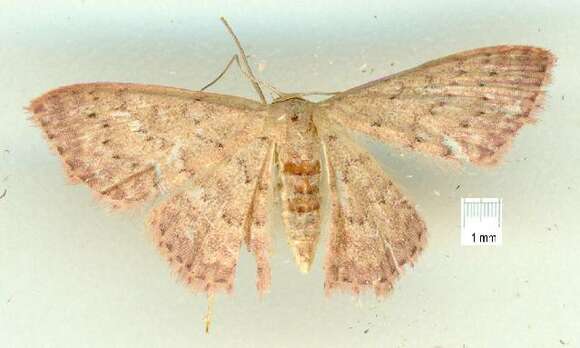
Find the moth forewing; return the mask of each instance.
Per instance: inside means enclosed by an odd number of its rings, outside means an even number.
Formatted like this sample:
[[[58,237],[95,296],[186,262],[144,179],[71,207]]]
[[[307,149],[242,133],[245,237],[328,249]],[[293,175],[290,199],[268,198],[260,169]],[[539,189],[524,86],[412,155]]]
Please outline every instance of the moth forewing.
[[[68,86],[51,91],[32,101],[29,110],[33,113],[32,119],[43,131],[48,141],[61,158],[69,176],[73,181],[86,183],[98,196],[116,207],[133,207],[157,194],[162,187],[169,191],[188,181],[199,172],[228,158],[263,132],[264,123],[263,106],[253,101],[240,98],[159,86],[113,83],[92,83]]]
[[[394,144],[430,155],[455,160],[466,160],[478,165],[495,165],[507,150],[513,138],[522,126],[533,121],[535,112],[542,106],[545,86],[548,82],[555,58],[548,50],[527,46],[496,46],[458,53],[424,64],[420,66],[346,91],[322,103],[320,107],[327,108],[330,119],[344,126],[370,135],[381,141]]]

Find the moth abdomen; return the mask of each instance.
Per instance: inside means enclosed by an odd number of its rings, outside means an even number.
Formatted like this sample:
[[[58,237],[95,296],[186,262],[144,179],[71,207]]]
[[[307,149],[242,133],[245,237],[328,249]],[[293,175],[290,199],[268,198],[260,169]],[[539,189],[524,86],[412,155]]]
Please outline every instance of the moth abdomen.
[[[308,271],[313,260],[316,247],[320,233],[320,206],[319,187],[321,167],[319,155],[319,139],[312,118],[312,114],[306,101],[292,101],[285,104],[279,104],[280,112],[284,117],[283,129],[278,150],[278,157],[280,172],[283,216],[288,242],[300,269],[304,272]]]
[[[318,178],[312,175],[311,176],[301,177],[294,178],[293,186],[294,192],[298,193],[307,194],[314,194],[319,192],[318,184],[317,180]]]
[[[301,214],[299,213],[304,213],[319,210],[320,207],[319,198],[317,194],[318,190],[317,185],[315,191],[314,188],[312,193],[302,193],[295,190],[288,200],[288,210],[291,212]]]
[[[293,162],[285,162],[282,168],[286,169],[291,168],[291,170],[283,170],[281,174],[282,186],[283,212],[283,216],[290,245],[295,255],[297,263],[302,271],[307,272],[314,258],[314,254],[320,231],[320,215],[319,211],[320,207],[319,187],[320,175],[320,164],[318,160],[313,161]],[[312,155],[316,154],[313,150]]]
[[[284,173],[296,175],[312,175],[320,173],[320,162],[317,160],[306,160],[304,161],[291,161],[284,163]]]

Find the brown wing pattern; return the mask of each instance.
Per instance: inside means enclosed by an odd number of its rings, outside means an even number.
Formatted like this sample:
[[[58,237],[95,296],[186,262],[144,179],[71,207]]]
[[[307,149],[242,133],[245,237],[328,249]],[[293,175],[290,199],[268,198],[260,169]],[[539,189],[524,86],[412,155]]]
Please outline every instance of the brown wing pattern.
[[[263,186],[270,174],[267,164],[272,162],[273,144],[266,138],[259,138],[213,170],[197,177],[191,187],[173,195],[154,209],[149,220],[155,242],[177,273],[192,289],[212,293],[221,290],[231,291],[233,287],[234,275],[241,245],[246,236],[252,251],[257,255],[258,265],[258,289],[263,292],[269,287],[269,270],[268,257],[269,240],[264,229],[265,217],[263,213],[265,192],[270,191]]]
[[[410,202],[406,200],[377,163],[365,152],[354,144],[344,135],[327,125],[319,127],[324,150],[329,179],[332,210],[329,241],[325,268],[326,272],[325,288],[327,293],[336,288],[348,290],[357,293],[365,289],[374,289],[377,295],[385,295],[392,287],[405,264],[414,260],[420,253],[426,241],[426,227]]]
[[[43,130],[50,143],[62,158],[70,178],[77,182],[84,182],[101,197],[118,207],[133,206],[163,189],[169,190],[212,165],[229,157],[242,146],[256,138],[263,130],[264,120],[261,104],[246,99],[165,87],[131,84],[94,83],[68,86],[54,90],[32,101],[29,109],[33,114],[32,118]]]
[[[327,111],[328,117],[344,126],[370,135],[388,143],[393,143],[428,154],[452,159],[467,160],[480,165],[492,165],[498,161],[516,133],[522,126],[533,121],[533,113],[541,105],[544,94],[543,88],[548,81],[555,58],[548,50],[526,46],[496,46],[455,54],[347,91],[322,103],[321,107]]]

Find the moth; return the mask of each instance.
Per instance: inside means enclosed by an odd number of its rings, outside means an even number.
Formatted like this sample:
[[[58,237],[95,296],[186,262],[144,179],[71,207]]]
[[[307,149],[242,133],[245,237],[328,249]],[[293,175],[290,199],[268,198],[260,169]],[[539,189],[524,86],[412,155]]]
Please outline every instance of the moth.
[[[321,185],[328,185],[330,213],[324,287],[327,292],[340,289],[356,293],[369,290],[382,297],[390,291],[406,265],[413,264],[423,249],[427,240],[426,226],[410,201],[406,199],[377,162],[351,138],[352,131],[365,134],[379,141],[447,160],[489,166],[497,164],[521,127],[534,121],[534,114],[541,105],[555,57],[546,49],[526,46],[495,46],[457,53],[345,91],[317,103],[303,99],[304,94],[283,94],[268,104],[239,97],[170,87],[124,83],[98,83],[78,84],[55,89],[33,100],[29,107],[34,122],[41,128],[49,143],[62,159],[66,172],[73,182],[86,184],[99,198],[118,208],[132,208],[156,199],[158,203],[151,210],[148,223],[156,244],[177,275],[192,289],[211,294],[221,291],[231,292],[240,249],[244,245],[255,255],[257,271],[257,291],[265,294],[271,282],[270,264],[271,240],[268,217],[275,194],[280,194],[286,236],[299,270],[309,272],[321,233]],[[260,84],[252,73],[242,49],[238,44],[246,70],[263,101]],[[275,177],[279,177],[281,188],[276,190]],[[329,182],[321,183],[323,170]]]

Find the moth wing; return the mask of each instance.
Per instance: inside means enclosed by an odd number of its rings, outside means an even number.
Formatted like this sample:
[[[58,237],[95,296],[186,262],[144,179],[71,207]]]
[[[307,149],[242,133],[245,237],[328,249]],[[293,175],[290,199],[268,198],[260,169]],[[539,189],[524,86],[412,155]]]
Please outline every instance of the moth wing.
[[[245,226],[245,243],[249,251],[255,255],[257,271],[257,280],[256,284],[258,292],[262,295],[268,292],[271,282],[271,269],[269,261],[272,247],[271,230],[271,226],[268,217],[272,212],[274,197],[274,193],[273,176],[276,144],[272,142],[269,147],[266,159],[262,167],[253,198],[250,214],[249,225]]]
[[[410,202],[405,198],[372,157],[356,145],[335,126],[319,124],[318,128],[321,136],[330,186],[331,207],[330,234],[325,267],[326,278],[325,289],[327,293],[338,288],[358,293],[362,290],[373,289],[377,295],[384,296],[392,287],[399,276],[404,265],[415,260],[422,250],[426,242],[426,226]]]
[[[534,112],[541,106],[544,94],[544,87],[548,81],[555,58],[548,50],[526,46],[497,46],[463,52],[432,61],[415,68],[368,83],[344,92],[321,103],[321,108],[327,110],[328,117],[344,126],[367,134],[387,143],[393,143],[427,154],[453,159],[466,160],[479,165],[491,165],[497,163],[519,129],[534,120]]]
[[[247,99],[167,87],[133,84],[105,83],[92,83],[68,86],[51,91],[32,101],[29,109],[32,114],[32,119],[44,132],[49,142],[61,157],[70,178],[75,182],[84,182],[102,198],[118,207],[133,206],[153,196],[161,190],[170,190],[214,164],[228,158],[240,148],[259,136],[263,129],[264,121],[261,104]]]
[[[233,288],[234,275],[241,245],[245,238],[252,251],[256,254],[258,268],[258,289],[262,292],[268,289],[270,279],[268,259],[269,239],[265,231],[264,198],[269,189],[264,186],[270,176],[274,145],[266,138],[258,138],[211,171],[197,177],[190,187],[174,194],[152,210],[149,221],[155,242],[181,279],[194,290],[212,293],[222,290],[230,292]]]

